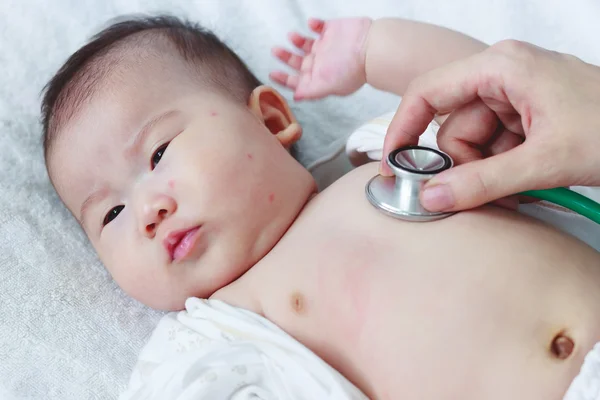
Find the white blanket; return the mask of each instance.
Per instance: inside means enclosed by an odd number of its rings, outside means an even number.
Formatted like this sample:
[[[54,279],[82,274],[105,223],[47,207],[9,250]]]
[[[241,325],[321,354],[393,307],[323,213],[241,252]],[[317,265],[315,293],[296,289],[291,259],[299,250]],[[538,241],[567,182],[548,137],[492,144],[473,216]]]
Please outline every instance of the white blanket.
[[[277,65],[270,55],[269,46],[285,44],[287,30],[304,31],[307,16],[325,17],[358,15],[407,17],[441,24],[463,31],[489,43],[510,37],[532,41],[539,45],[574,54],[600,65],[597,39],[600,35],[600,3],[596,0],[529,0],[372,0],[366,1],[326,0],[1,0],[0,8],[0,171],[0,399],[115,399],[124,388],[137,356],[162,314],[150,310],[127,298],[111,280],[71,217],[60,204],[47,180],[42,159],[39,119],[39,92],[61,63],[108,19],[124,13],[165,11],[201,21],[218,32],[235,48],[262,80],[266,81],[268,72]],[[317,103],[292,105],[307,132],[300,146],[300,158],[306,165],[340,147],[347,135],[364,122],[395,107],[399,101],[396,97],[365,88],[350,98],[332,98]],[[319,171],[327,179],[334,179],[339,172]]]

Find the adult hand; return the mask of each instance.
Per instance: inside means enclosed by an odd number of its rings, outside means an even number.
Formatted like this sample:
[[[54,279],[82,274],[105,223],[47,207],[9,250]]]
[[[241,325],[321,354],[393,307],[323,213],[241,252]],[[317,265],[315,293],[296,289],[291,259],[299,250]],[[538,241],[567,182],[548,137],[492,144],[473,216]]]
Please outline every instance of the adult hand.
[[[449,114],[438,132],[438,143],[441,149],[452,156],[458,166],[440,174],[428,182],[421,194],[422,205],[432,211],[453,211],[471,208],[524,191],[574,185],[600,186],[600,68],[572,56],[545,50],[526,43],[511,40],[498,43],[478,54],[424,74],[411,83],[388,130],[384,146],[384,161],[393,149],[403,146],[417,144],[418,138],[436,114]],[[382,175],[392,175],[389,167],[382,161]]]

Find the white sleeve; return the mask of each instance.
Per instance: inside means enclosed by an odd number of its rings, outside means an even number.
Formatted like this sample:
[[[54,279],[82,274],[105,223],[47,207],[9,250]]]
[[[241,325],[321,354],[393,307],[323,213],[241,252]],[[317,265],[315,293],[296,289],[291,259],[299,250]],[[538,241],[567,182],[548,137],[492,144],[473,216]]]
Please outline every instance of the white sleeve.
[[[388,126],[391,122],[395,112],[390,112],[372,120],[361,126],[350,135],[346,143],[346,153],[354,165],[359,165],[365,157],[372,161],[377,161],[381,160],[384,140],[386,135]],[[436,137],[439,126],[436,121],[432,121],[420,138],[419,144],[438,149]]]

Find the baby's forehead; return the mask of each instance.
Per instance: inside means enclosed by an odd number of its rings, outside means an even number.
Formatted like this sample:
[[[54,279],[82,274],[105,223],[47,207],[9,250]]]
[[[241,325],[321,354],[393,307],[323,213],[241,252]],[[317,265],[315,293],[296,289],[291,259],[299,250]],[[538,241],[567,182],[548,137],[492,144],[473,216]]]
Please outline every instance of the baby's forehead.
[[[110,127],[111,123],[123,128],[142,117],[150,109],[173,99],[189,90],[193,80],[186,72],[186,67],[178,58],[150,57],[146,61],[132,57],[128,59],[121,59],[116,63],[111,64],[110,68],[96,73],[91,73],[89,78],[84,78],[78,85],[66,90],[70,95],[63,100],[61,109],[56,112],[56,121],[54,128],[58,137],[73,131],[89,130],[89,127],[81,128],[87,120],[97,125],[109,125],[105,135],[110,136],[123,130]]]
[[[83,106],[93,101],[98,97],[105,97],[110,96],[117,97],[132,90],[137,91],[148,86],[159,86],[162,81],[184,81],[189,82],[191,75],[186,62],[167,42],[155,39],[150,43],[146,43],[139,37],[137,41],[128,40],[115,46],[103,54],[99,54],[80,70],[65,86],[54,107],[50,130],[59,131],[61,127],[77,117]]]
[[[189,80],[185,78],[184,68],[171,61],[167,67],[164,60],[153,62],[116,66],[105,76],[102,82],[96,82],[96,86],[87,98],[70,111],[67,118],[63,118],[56,130],[52,145],[48,148],[47,157],[49,172],[54,176],[62,171],[74,169],[68,163],[77,164],[86,163],[86,158],[79,159],[78,155],[90,152],[95,162],[108,161],[110,149],[115,146],[123,146],[129,143],[141,124],[154,113],[174,103],[180,98],[193,90]],[[63,168],[53,168],[57,160],[62,160]]]

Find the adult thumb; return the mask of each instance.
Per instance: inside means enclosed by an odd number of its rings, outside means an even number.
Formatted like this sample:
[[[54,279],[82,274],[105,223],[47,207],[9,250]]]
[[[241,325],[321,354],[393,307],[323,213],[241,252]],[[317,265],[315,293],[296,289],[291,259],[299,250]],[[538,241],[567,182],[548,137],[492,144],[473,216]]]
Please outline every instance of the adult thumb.
[[[456,211],[470,209],[519,192],[535,188],[534,175],[530,172],[535,172],[533,159],[528,161],[526,146],[522,145],[509,151],[481,160],[466,163],[446,171],[431,179],[422,190],[420,201],[425,208],[432,212],[445,211]]]

